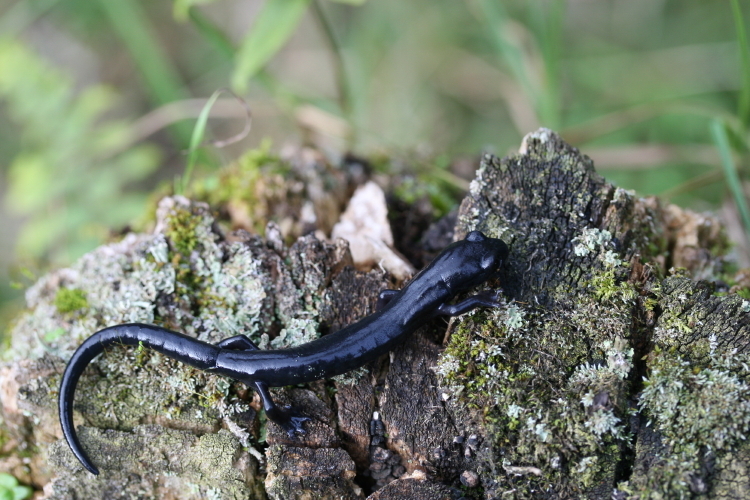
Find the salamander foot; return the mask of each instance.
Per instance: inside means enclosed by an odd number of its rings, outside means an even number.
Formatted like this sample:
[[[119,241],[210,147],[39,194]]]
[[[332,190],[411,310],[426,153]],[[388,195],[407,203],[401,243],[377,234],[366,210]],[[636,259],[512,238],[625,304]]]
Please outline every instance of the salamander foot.
[[[288,420],[284,423],[280,424],[287,432],[290,437],[295,437],[296,434],[304,435],[306,432],[303,426],[304,422],[313,420],[311,418],[297,413],[291,410],[288,406],[285,411],[288,413]]]
[[[255,380],[254,385],[260,395],[263,402],[267,418],[280,426],[287,431],[288,435],[293,438],[297,434],[306,434],[302,423],[312,420],[311,418],[300,414],[290,406],[286,406],[281,408],[274,403],[271,397],[266,384]]]
[[[294,438],[297,434],[302,435],[306,434],[303,424],[307,421],[311,421],[311,418],[300,414],[291,407],[290,406],[286,406],[282,409],[277,406],[269,412],[267,409],[266,413],[267,417],[285,430],[290,438]]]

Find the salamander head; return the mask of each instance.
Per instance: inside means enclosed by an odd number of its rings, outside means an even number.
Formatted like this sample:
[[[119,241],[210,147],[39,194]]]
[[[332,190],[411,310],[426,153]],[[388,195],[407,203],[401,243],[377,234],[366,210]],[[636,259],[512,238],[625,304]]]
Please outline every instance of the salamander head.
[[[493,273],[497,272],[508,256],[509,250],[505,242],[497,238],[489,238],[479,231],[472,231],[466,237],[464,241],[476,245],[481,253],[482,257],[480,261],[480,267],[487,272]]]
[[[472,231],[462,240],[454,243],[445,249],[430,267],[435,267],[441,269],[441,278],[451,290],[455,292],[467,290],[495,276],[507,258],[509,251],[507,245],[500,239],[488,237],[478,231]]]

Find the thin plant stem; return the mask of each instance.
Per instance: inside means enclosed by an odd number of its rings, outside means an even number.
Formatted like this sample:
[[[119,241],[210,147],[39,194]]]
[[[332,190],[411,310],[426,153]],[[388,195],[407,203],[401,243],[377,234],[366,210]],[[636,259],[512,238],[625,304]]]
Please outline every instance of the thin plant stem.
[[[313,13],[320,26],[325,40],[329,47],[333,61],[336,77],[336,81],[339,104],[343,117],[352,125],[351,93],[346,73],[345,65],[340,46],[338,43],[332,27],[327,18],[318,0],[313,0],[311,3]],[[347,139],[347,143],[351,146],[354,141],[354,127],[351,126]]]
[[[711,124],[711,131],[716,145],[720,155],[725,178],[742,220],[745,227],[746,237],[750,234],[750,210],[748,207],[742,184],[737,171],[736,166],[732,158],[730,146],[724,123],[716,118]]]

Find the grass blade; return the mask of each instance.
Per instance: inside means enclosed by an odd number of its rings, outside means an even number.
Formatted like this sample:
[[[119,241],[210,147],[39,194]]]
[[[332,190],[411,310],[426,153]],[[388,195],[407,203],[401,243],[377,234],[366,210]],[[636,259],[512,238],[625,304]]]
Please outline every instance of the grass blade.
[[[742,185],[735,165],[733,159],[725,126],[720,120],[716,119],[712,121],[711,130],[714,141],[719,151],[725,178],[739,212],[745,228],[746,235],[750,235],[750,214]]]
[[[740,57],[741,75],[741,86],[739,104],[739,116],[741,121],[745,127],[750,126],[750,48],[745,30],[745,26],[740,5],[738,0],[732,0],[731,5],[737,33],[737,39]]]
[[[226,34],[208,18],[201,13],[197,8],[191,7],[188,11],[189,20],[202,36],[214,46],[220,54],[231,61],[235,56],[236,50],[232,42]]]
[[[210,111],[218,98],[224,90],[221,89],[214,92],[207,101],[200,113],[193,129],[188,150],[188,157],[185,172],[180,183],[176,183],[176,187],[180,187],[178,191],[176,188],[176,194],[183,194],[187,190],[188,184],[198,157],[198,151],[204,137]]]
[[[322,33],[329,47],[334,65],[339,105],[342,114],[347,121],[351,124],[351,102],[349,84],[347,77],[343,56],[332,26],[329,22],[318,0],[312,0],[312,11],[318,22],[321,28]],[[354,137],[349,137],[349,147],[353,144]]]
[[[236,58],[236,66],[231,81],[232,88],[238,94],[243,94],[247,89],[248,83],[256,74],[273,56],[291,36],[308,7],[310,0],[267,0],[257,18],[252,29],[243,41]]]
[[[541,1],[527,3],[534,33],[538,43],[544,65],[544,72],[539,97],[539,111],[541,120],[545,125],[554,129],[559,128],[561,121],[561,111],[560,79],[562,37],[565,8],[564,4],[561,0]]]
[[[502,3],[495,0],[475,0],[474,4],[477,8],[477,17],[486,26],[498,60],[505,64],[514,81],[519,85],[534,110],[536,119],[546,126],[553,126],[549,123],[545,123],[545,117],[543,111],[543,93],[531,75],[529,69],[529,62],[522,49],[521,42],[512,32],[510,28],[512,20]],[[521,136],[528,131],[518,130]]]
[[[168,56],[164,53],[158,40],[153,34],[148,17],[139,3],[133,0],[99,0],[98,4],[125,45],[143,77],[148,91],[155,104],[160,105],[188,97],[182,81]],[[188,143],[190,136],[190,125],[185,123],[178,123],[170,127],[182,148]]]
[[[215,2],[217,0],[174,0],[173,5],[173,16],[178,22],[186,22],[190,16],[190,11],[195,9],[198,4],[205,5]]]

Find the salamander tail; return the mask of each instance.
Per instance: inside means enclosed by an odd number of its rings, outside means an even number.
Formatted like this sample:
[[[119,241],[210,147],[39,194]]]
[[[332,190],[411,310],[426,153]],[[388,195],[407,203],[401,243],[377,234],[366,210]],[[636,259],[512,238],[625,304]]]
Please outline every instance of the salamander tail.
[[[75,431],[73,420],[73,404],[76,387],[81,375],[90,362],[107,348],[116,344],[131,345],[142,345],[203,370],[212,368],[215,364],[219,348],[182,334],[151,325],[137,324],[125,324],[104,329],[92,335],[76,350],[69,362],[63,375],[59,395],[59,416],[64,436],[74,454],[88,471],[96,475],[100,473],[83,450]]]

